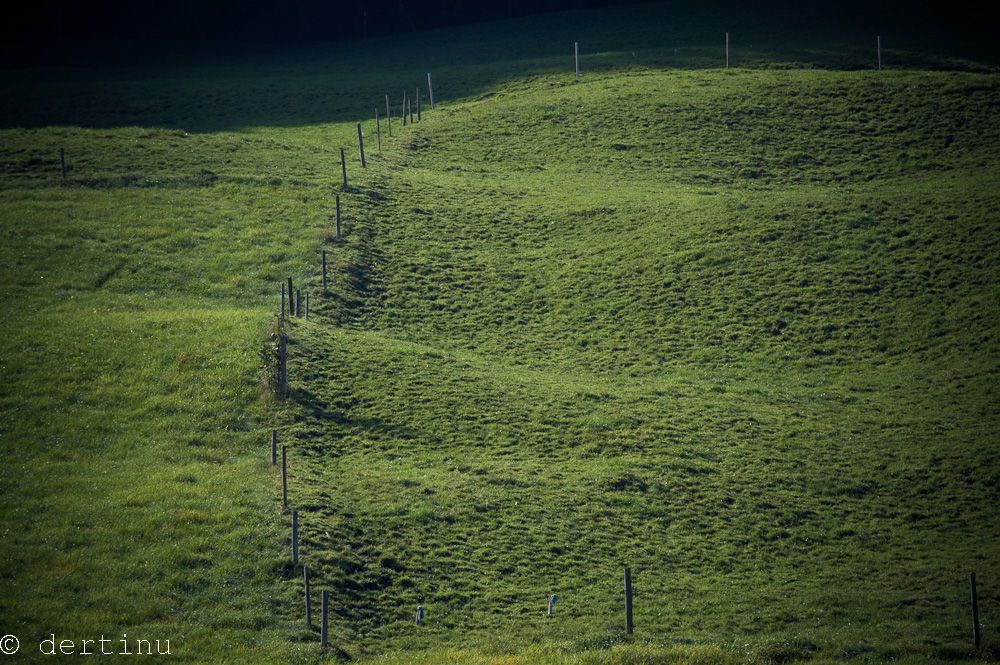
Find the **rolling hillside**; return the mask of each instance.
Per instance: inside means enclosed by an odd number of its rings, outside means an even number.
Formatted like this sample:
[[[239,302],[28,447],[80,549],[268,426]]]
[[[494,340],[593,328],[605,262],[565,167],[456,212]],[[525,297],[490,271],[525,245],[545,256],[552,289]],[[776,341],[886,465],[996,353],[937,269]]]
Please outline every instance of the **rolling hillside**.
[[[178,662],[316,662],[346,658],[399,662],[646,663],[993,661],[1000,639],[996,503],[1000,464],[994,429],[1000,415],[1000,205],[1000,80],[996,64],[929,33],[890,34],[885,71],[874,70],[868,28],[836,17],[742,15],[730,70],[721,58],[719,17],[654,4],[547,16],[342,45],[243,56],[146,56],[139,71],[115,65],[5,71],[0,136],[4,387],[0,391],[7,462],[0,471],[0,635],[17,635],[25,663],[39,656],[41,640],[129,636],[172,641]],[[300,565],[293,565],[279,479],[266,450],[272,427],[289,450],[288,498],[300,521]],[[269,331],[289,335],[290,397],[260,394],[273,361]],[[402,91],[424,86],[433,71],[437,106],[403,128],[398,114]],[[275,319],[280,285],[288,277],[310,294],[311,316]],[[972,648],[968,573],[978,573],[983,647]],[[629,565],[634,583],[635,635],[626,637],[621,571]],[[318,590],[331,593],[330,651],[319,649]],[[313,625],[305,625],[301,564],[312,570]],[[389,92],[394,136],[374,125]],[[362,122],[368,167],[358,162],[356,123]],[[572,42],[581,42],[583,76],[573,76]],[[348,150],[349,187],[340,180],[340,148]],[[334,232],[335,195],[344,213],[342,238]],[[321,288],[321,251],[328,255],[328,288]],[[68,157],[67,179],[59,177],[59,147]]]
[[[364,216],[333,253],[365,266],[366,280],[329,318],[292,325],[293,396],[281,425],[297,458],[295,496],[318,581],[335,590],[341,640],[402,649],[502,635],[583,645],[617,638],[623,625],[620,568],[631,565],[637,582],[636,631],[643,639],[795,645],[796,653],[959,653],[968,640],[967,575],[996,561],[996,528],[986,497],[995,496],[998,460],[989,435],[997,416],[996,256],[995,151],[998,127],[987,108],[998,92],[993,79],[924,72],[649,72],[585,77],[539,76],[444,109],[414,129],[377,175],[348,195]],[[547,597],[559,594],[557,617],[545,617]],[[419,628],[411,624],[418,603],[429,617]]]

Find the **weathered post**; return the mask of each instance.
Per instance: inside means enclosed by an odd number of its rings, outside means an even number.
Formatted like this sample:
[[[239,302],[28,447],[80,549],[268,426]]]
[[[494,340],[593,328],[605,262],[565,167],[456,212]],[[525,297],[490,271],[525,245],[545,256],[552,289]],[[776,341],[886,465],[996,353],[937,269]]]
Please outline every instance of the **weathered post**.
[[[271,459],[272,467],[276,465],[277,438],[277,430],[273,429],[271,435]]]
[[[632,587],[631,572],[629,567],[624,567],[624,574],[625,603],[626,615],[626,631],[629,635],[633,634],[633,617],[632,594]]]
[[[973,625],[973,637],[975,648],[979,650],[981,641],[977,594],[975,574],[973,571],[970,575],[971,598]]]
[[[576,74],[576,79],[580,79],[579,56],[578,42],[575,42],[575,52]]]
[[[361,124],[357,122],[357,129],[359,144],[359,148],[362,166],[364,168],[366,168],[366,164],[364,150]]]
[[[322,250],[322,287],[324,291],[327,289],[327,263],[326,250]]]
[[[877,53],[878,71],[882,71],[881,48],[881,40],[880,36],[877,36]]]
[[[298,565],[298,523],[297,510],[292,510],[292,543],[293,565]]]
[[[346,165],[345,153],[343,148],[340,149],[342,167],[343,185],[346,190],[348,184],[347,180]]]
[[[729,34],[727,31],[726,36],[726,68],[728,71],[730,62],[729,47]]]
[[[431,105],[432,111],[435,108],[434,103],[434,97],[433,90],[431,73],[428,73],[427,78],[428,76],[428,85],[429,97]]]
[[[287,281],[288,305],[288,311],[290,317],[293,313],[293,287],[292,278],[288,276]]]
[[[311,627],[311,607],[310,584],[310,574],[308,566],[304,566],[304,580],[305,602],[305,610],[307,627]]]
[[[402,104],[402,110],[403,126],[405,127],[407,124],[407,96],[405,92],[404,92]]]
[[[418,123],[421,119],[421,97],[419,87],[416,90],[417,115]]]

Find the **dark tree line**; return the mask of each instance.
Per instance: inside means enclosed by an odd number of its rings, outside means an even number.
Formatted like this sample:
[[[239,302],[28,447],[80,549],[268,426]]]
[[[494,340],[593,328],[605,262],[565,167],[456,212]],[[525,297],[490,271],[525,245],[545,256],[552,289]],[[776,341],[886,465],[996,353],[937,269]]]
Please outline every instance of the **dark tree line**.
[[[169,1],[107,0],[83,3],[78,0],[40,0],[21,3],[16,11],[7,13],[2,35],[7,40],[88,40],[161,40],[340,40],[488,21],[546,12],[639,2],[644,0],[357,0],[349,2],[342,0],[173,0]]]
[[[313,40],[336,41],[495,20],[555,11],[647,2],[651,0],[162,0],[21,0],[0,11],[0,37],[4,42],[56,40],[66,42],[85,40],[116,41],[174,40],[193,41],[294,41]],[[971,34],[987,35],[999,25],[984,0],[839,0],[835,3],[821,3],[814,7],[834,7],[843,18],[876,16],[879,24],[888,27],[905,24],[957,28],[955,34],[972,40]],[[736,0],[665,0],[677,7],[723,17],[735,7],[745,11],[771,11],[780,16],[776,8],[784,7],[799,12],[810,11],[802,0],[758,0],[752,4]]]

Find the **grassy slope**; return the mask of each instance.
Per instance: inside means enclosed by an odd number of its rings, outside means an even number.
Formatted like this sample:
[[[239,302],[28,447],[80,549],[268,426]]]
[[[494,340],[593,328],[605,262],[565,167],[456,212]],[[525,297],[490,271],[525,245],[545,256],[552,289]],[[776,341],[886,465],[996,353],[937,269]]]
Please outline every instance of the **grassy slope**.
[[[339,328],[316,324],[296,328],[296,404],[285,414],[298,461],[295,503],[305,515],[308,558],[343,610],[337,636],[349,652],[463,643],[482,648],[553,640],[572,651],[613,639],[621,627],[620,567],[630,563],[640,583],[637,626],[644,639],[747,644],[762,654],[782,643],[793,653],[950,656],[966,649],[966,571],[995,567],[997,533],[985,497],[994,496],[999,461],[989,433],[997,415],[996,254],[997,241],[995,77],[929,72],[653,71],[591,75],[576,85],[564,75],[528,77],[443,110],[415,129],[384,170],[350,200],[369,211],[360,233],[373,270],[360,315]],[[543,616],[549,593],[561,595],[556,619]],[[411,623],[418,602],[431,618],[418,630]]]
[[[0,616],[25,649],[54,631],[72,638],[122,634],[172,640],[179,661],[314,659],[314,633],[298,628],[301,595],[278,531],[274,477],[262,467],[257,355],[279,278],[308,279],[328,230],[338,145],[351,146],[353,125],[387,91],[418,84],[433,65],[440,98],[468,96],[410,130],[346,192],[347,236],[331,253],[335,283],[318,308],[327,324],[295,326],[294,401],[276,415],[292,443],[292,502],[303,512],[304,557],[335,596],[335,643],[351,654],[467,642],[490,654],[541,639],[571,655],[528,649],[526,660],[559,662],[618,637],[620,564],[636,569],[638,631],[646,638],[710,642],[680,654],[707,662],[780,651],[772,642],[795,639],[791,654],[910,650],[942,655],[963,651],[965,571],[996,568],[995,532],[980,497],[995,494],[997,459],[985,442],[996,413],[995,264],[995,123],[996,79],[972,61],[895,52],[919,65],[966,69],[962,74],[660,71],[715,66],[715,24],[699,16],[665,29],[654,8],[634,8],[610,22],[584,13],[440,34],[417,72],[379,41],[362,56],[336,50],[196,67],[32,72],[7,75],[2,118],[4,271],[3,432],[12,459],[0,476],[4,538]],[[806,63],[853,69],[867,66],[867,49],[788,48],[762,19],[742,64]],[[582,85],[551,74],[558,37],[592,45]],[[51,182],[60,145],[70,154],[70,185]],[[409,623],[417,601],[428,607],[429,622],[419,632]],[[541,617],[548,593],[560,593],[556,621]]]

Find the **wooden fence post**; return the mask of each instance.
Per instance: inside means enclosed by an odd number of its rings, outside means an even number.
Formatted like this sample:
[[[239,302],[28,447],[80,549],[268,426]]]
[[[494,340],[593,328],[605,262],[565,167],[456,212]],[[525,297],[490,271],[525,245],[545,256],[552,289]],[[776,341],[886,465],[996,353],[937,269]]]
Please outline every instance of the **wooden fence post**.
[[[344,188],[346,189],[348,185],[346,169],[346,163],[344,150],[342,147],[340,150],[342,166],[343,184]]]
[[[434,103],[434,97],[433,90],[431,73],[428,73],[427,78],[428,76],[428,83],[429,97],[431,105],[432,111],[435,108]]]
[[[65,153],[64,148],[60,148],[59,152],[60,156],[61,174],[62,180],[66,180],[66,174]]]
[[[329,590],[323,590],[321,596],[322,613],[321,622],[321,646],[325,648],[328,646],[328,622],[329,600]]]
[[[339,196],[336,196],[336,238],[340,240],[341,234],[341,213]]]
[[[322,250],[322,287],[324,291],[327,289],[327,269],[326,250]]]
[[[729,34],[730,33],[726,32],[726,69],[729,70],[730,57],[730,53]]]
[[[272,467],[276,465],[277,438],[277,430],[272,429],[271,438],[271,459]]]
[[[421,95],[418,86],[416,90],[417,114],[417,118],[418,122],[421,121]]]
[[[579,55],[578,42],[575,42],[575,52],[576,74],[576,79],[580,79],[579,59]]]
[[[357,129],[359,144],[359,148],[362,166],[364,168],[366,168],[366,164],[364,150],[361,124],[357,122]]]
[[[403,126],[405,127],[407,124],[407,96],[405,92],[404,92],[402,104],[402,110]]]
[[[281,445],[282,457],[282,510],[283,512],[287,510],[287,460],[286,445]]]
[[[973,637],[975,648],[979,650],[981,641],[977,593],[976,586],[975,574],[974,572],[970,574],[971,597],[973,625]]]
[[[301,289],[296,289],[295,296],[295,309],[294,316],[301,317],[302,311],[302,304]]]
[[[376,107],[375,111],[375,115],[377,131],[377,145],[378,151],[380,154],[381,148],[380,125],[380,119],[378,114],[378,110]]]
[[[631,572],[629,567],[624,567],[624,574],[625,599],[626,619],[626,631],[629,635],[633,634],[633,617],[632,594],[632,587]]]
[[[288,311],[290,317],[293,313],[293,287],[292,278],[288,276],[287,281],[288,305]]]
[[[413,123],[412,99],[408,98],[407,101],[407,108],[409,115],[410,124],[412,125]]]
[[[877,53],[878,71],[882,71],[881,48],[881,40],[880,36],[877,36]]]
[[[293,565],[298,565],[298,523],[297,510],[292,510],[292,543]]]
[[[310,575],[308,566],[304,566],[304,580],[305,602],[306,621],[307,627],[311,627],[311,608],[310,585]]]

